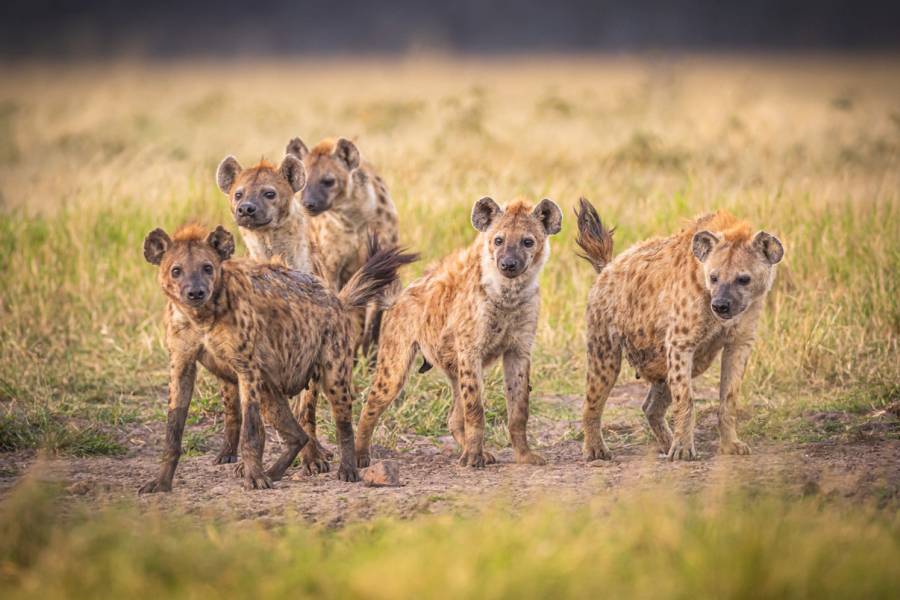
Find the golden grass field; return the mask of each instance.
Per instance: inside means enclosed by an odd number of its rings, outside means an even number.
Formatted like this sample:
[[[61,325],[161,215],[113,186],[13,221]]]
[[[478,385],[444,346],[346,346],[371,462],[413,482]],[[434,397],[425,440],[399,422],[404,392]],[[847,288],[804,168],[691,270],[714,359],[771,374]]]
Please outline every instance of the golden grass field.
[[[142,427],[158,438],[164,421],[166,361],[162,340],[162,295],[141,253],[142,238],[155,226],[171,230],[189,220],[234,228],[226,200],[214,184],[215,165],[229,153],[247,165],[263,157],[278,161],[289,138],[351,137],[389,185],[400,215],[402,243],[424,255],[403,277],[408,282],[432,260],[474,239],[468,211],[478,197],[554,199],[567,216],[542,277],[542,313],[533,361],[534,414],[571,423],[563,437],[576,444],[584,374],[584,310],[594,271],[575,252],[572,207],[585,195],[616,230],[617,252],[638,240],[675,231],[692,215],[724,207],[782,239],[787,255],[767,307],[744,386],[739,430],[752,444],[792,449],[876,447],[897,458],[900,426],[888,410],[900,396],[900,61],[889,57],[699,57],[579,58],[201,63],[197,62],[0,66],[0,418],[0,540],[0,584],[24,596],[159,594],[193,597],[233,586],[243,595],[271,568],[294,572],[259,589],[276,596],[300,588],[304,595],[541,597],[552,593],[646,595],[657,580],[665,596],[742,596],[761,580],[760,597],[888,596],[900,583],[888,565],[900,558],[900,464],[886,463],[859,513],[825,495],[801,501],[718,499],[708,505],[675,493],[658,514],[618,501],[615,508],[524,508],[523,525],[505,515],[437,516],[418,522],[377,521],[334,533],[292,525],[280,532],[196,524],[181,548],[177,528],[159,516],[144,521],[122,508],[90,520],[68,496],[16,485],[41,454],[58,466],[70,460],[122,460],[134,452],[133,433]],[[439,373],[414,377],[377,432],[375,442],[401,451],[408,436],[445,436],[449,394]],[[204,375],[193,405],[186,454],[202,456],[218,443],[220,411],[213,381]],[[500,447],[507,442],[500,373],[494,370],[487,385],[489,440]],[[611,442],[650,446],[637,410],[618,411],[634,427]],[[481,543],[484,523],[496,523],[498,533],[479,553],[454,556],[443,570],[433,568],[444,556]],[[98,556],[95,571],[61,563],[81,553]],[[609,531],[615,550],[582,530]],[[207,556],[192,571],[182,566],[192,559],[185,547]],[[239,543],[257,552],[238,567]],[[710,575],[724,559],[734,578]],[[735,523],[728,516],[745,504],[753,506]],[[325,575],[335,560],[350,561],[337,568],[334,582]],[[795,565],[775,560],[796,547]],[[716,385],[715,368],[697,386]],[[421,564],[403,550],[421,546]],[[368,379],[360,368],[356,381],[363,391]],[[769,537],[759,527],[782,523]],[[635,381],[627,366],[619,381]],[[290,552],[306,546],[304,560]],[[636,493],[635,506],[650,501]]]

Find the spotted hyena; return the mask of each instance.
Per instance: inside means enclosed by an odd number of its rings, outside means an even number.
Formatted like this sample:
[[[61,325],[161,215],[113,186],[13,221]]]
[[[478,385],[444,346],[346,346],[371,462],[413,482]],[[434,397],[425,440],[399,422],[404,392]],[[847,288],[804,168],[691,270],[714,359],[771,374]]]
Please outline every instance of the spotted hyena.
[[[750,225],[725,211],[701,216],[673,236],[638,243],[612,260],[612,238],[591,204],[582,199],[578,213],[578,243],[598,274],[589,296],[587,314],[587,385],[584,409],[584,455],[587,460],[611,458],[600,429],[604,405],[619,373],[623,352],[638,374],[652,385],[642,408],[662,451],[671,460],[695,459],[692,378],[704,373],[720,352],[722,357],[719,412],[720,452],[730,454],[749,454],[749,447],[737,437],[735,412],[737,394],[756,334],[757,324],[776,273],[775,265],[783,259],[784,249],[779,239],[763,231],[753,234]],[[673,435],[664,415],[674,400],[675,428]]]
[[[495,459],[483,449],[484,415],[482,392],[484,370],[499,358],[503,358],[510,436],[517,463],[544,464],[544,459],[530,449],[525,435],[528,416],[530,360],[540,305],[538,276],[550,253],[549,236],[560,232],[562,217],[559,207],[547,198],[533,208],[523,201],[514,201],[502,210],[492,198],[483,198],[474,204],[471,222],[480,233],[473,244],[441,260],[402,292],[385,314],[376,371],[359,423],[356,446],[359,465],[369,464],[369,445],[377,419],[400,392],[417,352],[424,356],[423,370],[436,364],[450,379],[454,400],[448,427],[462,450],[460,464],[481,468]]]
[[[268,488],[281,477],[308,440],[289,410],[287,398],[300,392],[314,376],[319,380],[332,406],[341,449],[340,480],[358,481],[354,447],[350,377],[353,358],[351,328],[352,314],[363,309],[396,279],[396,270],[415,257],[392,250],[376,253],[337,295],[316,278],[279,264],[230,259],[234,249],[234,237],[220,226],[210,234],[198,226],[187,226],[170,238],[162,229],[153,230],[144,241],[144,254],[149,263],[159,266],[158,281],[167,299],[166,342],[170,356],[169,411],[163,464],[159,475],[141,488],[142,492],[169,491],[181,451],[181,440],[199,363],[220,378],[237,386],[239,395],[239,433],[242,462],[236,471],[247,488]],[[287,448],[268,470],[263,471],[262,458],[265,439],[262,418],[263,412],[278,431]]]
[[[301,197],[302,206],[307,212],[309,237],[319,256],[321,275],[339,291],[366,260],[369,237],[375,237],[381,247],[396,247],[399,242],[398,216],[385,182],[361,156],[355,144],[344,138],[323,140],[309,150],[300,138],[295,138],[287,144],[286,155],[299,157],[306,167],[307,181]],[[364,353],[377,340],[380,312],[374,304],[368,314],[361,344]]]
[[[308,237],[314,249],[317,271],[336,290],[340,290],[365,261],[368,254],[369,240],[373,238],[383,247],[397,246],[399,242],[398,217],[385,182],[363,158],[354,142],[343,138],[322,140],[310,150],[299,137],[291,140],[286,147],[286,156],[293,156],[303,161],[306,168],[307,180],[300,199],[305,210]],[[373,303],[359,320],[357,344],[364,354],[374,353],[377,345],[382,313],[378,303]],[[315,416],[316,405],[314,389],[303,395],[293,409],[306,430],[315,436],[316,421]],[[399,292],[400,285],[398,281],[386,294],[390,296]]]
[[[221,191],[227,195],[232,213],[251,258],[265,262],[277,258],[294,270],[321,275],[321,269],[314,253],[308,231],[309,218],[295,195],[307,184],[306,170],[301,160],[287,154],[278,166],[264,160],[249,168],[243,168],[234,156],[226,156],[219,165],[216,174],[216,182]],[[305,445],[300,455],[303,466],[308,473],[328,472],[331,453],[318,443],[315,427],[309,425],[309,419],[303,418],[300,423],[315,443]],[[310,382],[310,389],[304,390],[294,404],[308,406],[304,399],[315,394],[315,382]],[[236,391],[226,383],[222,387],[222,397],[227,398],[236,397]],[[236,448],[234,454],[222,454],[220,462],[237,461]],[[231,412],[227,412],[225,423],[228,432]],[[309,405],[314,422],[315,406]]]

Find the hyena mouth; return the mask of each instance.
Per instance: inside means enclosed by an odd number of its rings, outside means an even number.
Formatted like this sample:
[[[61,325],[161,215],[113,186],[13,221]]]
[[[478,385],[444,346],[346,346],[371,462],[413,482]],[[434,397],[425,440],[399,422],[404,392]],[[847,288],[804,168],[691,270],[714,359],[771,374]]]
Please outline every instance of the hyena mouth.
[[[267,226],[272,223],[273,219],[271,218],[265,221],[258,221],[254,219],[238,218],[236,223],[241,227],[248,229],[259,229]]]

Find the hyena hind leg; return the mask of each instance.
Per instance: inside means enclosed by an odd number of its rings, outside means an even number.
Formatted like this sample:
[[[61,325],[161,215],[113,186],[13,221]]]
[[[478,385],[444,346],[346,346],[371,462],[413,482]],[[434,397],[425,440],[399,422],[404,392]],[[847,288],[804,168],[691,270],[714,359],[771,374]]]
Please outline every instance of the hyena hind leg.
[[[621,369],[622,350],[620,345],[613,343],[610,339],[606,327],[592,327],[589,322],[589,338],[588,345],[586,395],[583,413],[584,442],[583,449],[584,459],[590,461],[599,459],[610,460],[612,455],[604,440],[602,432],[602,417],[608,397]]]
[[[672,401],[668,386],[665,382],[653,382],[642,408],[652,431],[659,445],[661,453],[667,454],[672,445],[672,432],[666,419],[666,413]]]
[[[280,480],[287,469],[293,462],[297,455],[305,446],[309,446],[311,439],[298,424],[288,405],[287,399],[281,396],[270,395],[266,400],[269,404],[267,412],[272,424],[278,432],[286,448],[271,467],[265,472],[272,481]]]

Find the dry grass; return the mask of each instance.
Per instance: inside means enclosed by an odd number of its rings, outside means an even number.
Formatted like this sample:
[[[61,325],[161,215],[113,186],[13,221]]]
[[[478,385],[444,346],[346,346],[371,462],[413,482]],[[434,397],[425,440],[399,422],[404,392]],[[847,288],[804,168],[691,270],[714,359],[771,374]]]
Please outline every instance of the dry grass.
[[[190,218],[231,225],[225,202],[213,183],[215,164],[231,152],[247,164],[263,155],[277,160],[287,139],[299,134],[307,141],[334,134],[353,137],[389,183],[401,215],[403,241],[427,259],[407,272],[407,280],[428,261],[472,240],[468,216],[472,202],[487,193],[498,199],[551,197],[563,205],[567,218],[543,277],[543,306],[534,364],[536,393],[581,393],[583,377],[583,310],[593,271],[575,257],[572,209],[580,194],[591,199],[608,222],[617,226],[617,248],[677,229],[683,218],[718,207],[728,208],[785,240],[788,255],[764,319],[745,392],[764,424],[829,401],[843,410],[866,411],[898,397],[900,325],[900,62],[883,59],[733,60],[528,60],[497,62],[310,63],[40,66],[5,66],[0,94],[0,336],[0,405],[12,426],[39,410],[97,420],[112,407],[139,407],[144,415],[158,415],[166,365],[161,342],[161,295],[140,252],[141,238],[154,226],[172,228]],[[444,427],[448,396],[439,376],[417,377],[382,436],[404,428],[436,433]],[[491,375],[489,416],[499,423],[503,411],[498,375]]]

